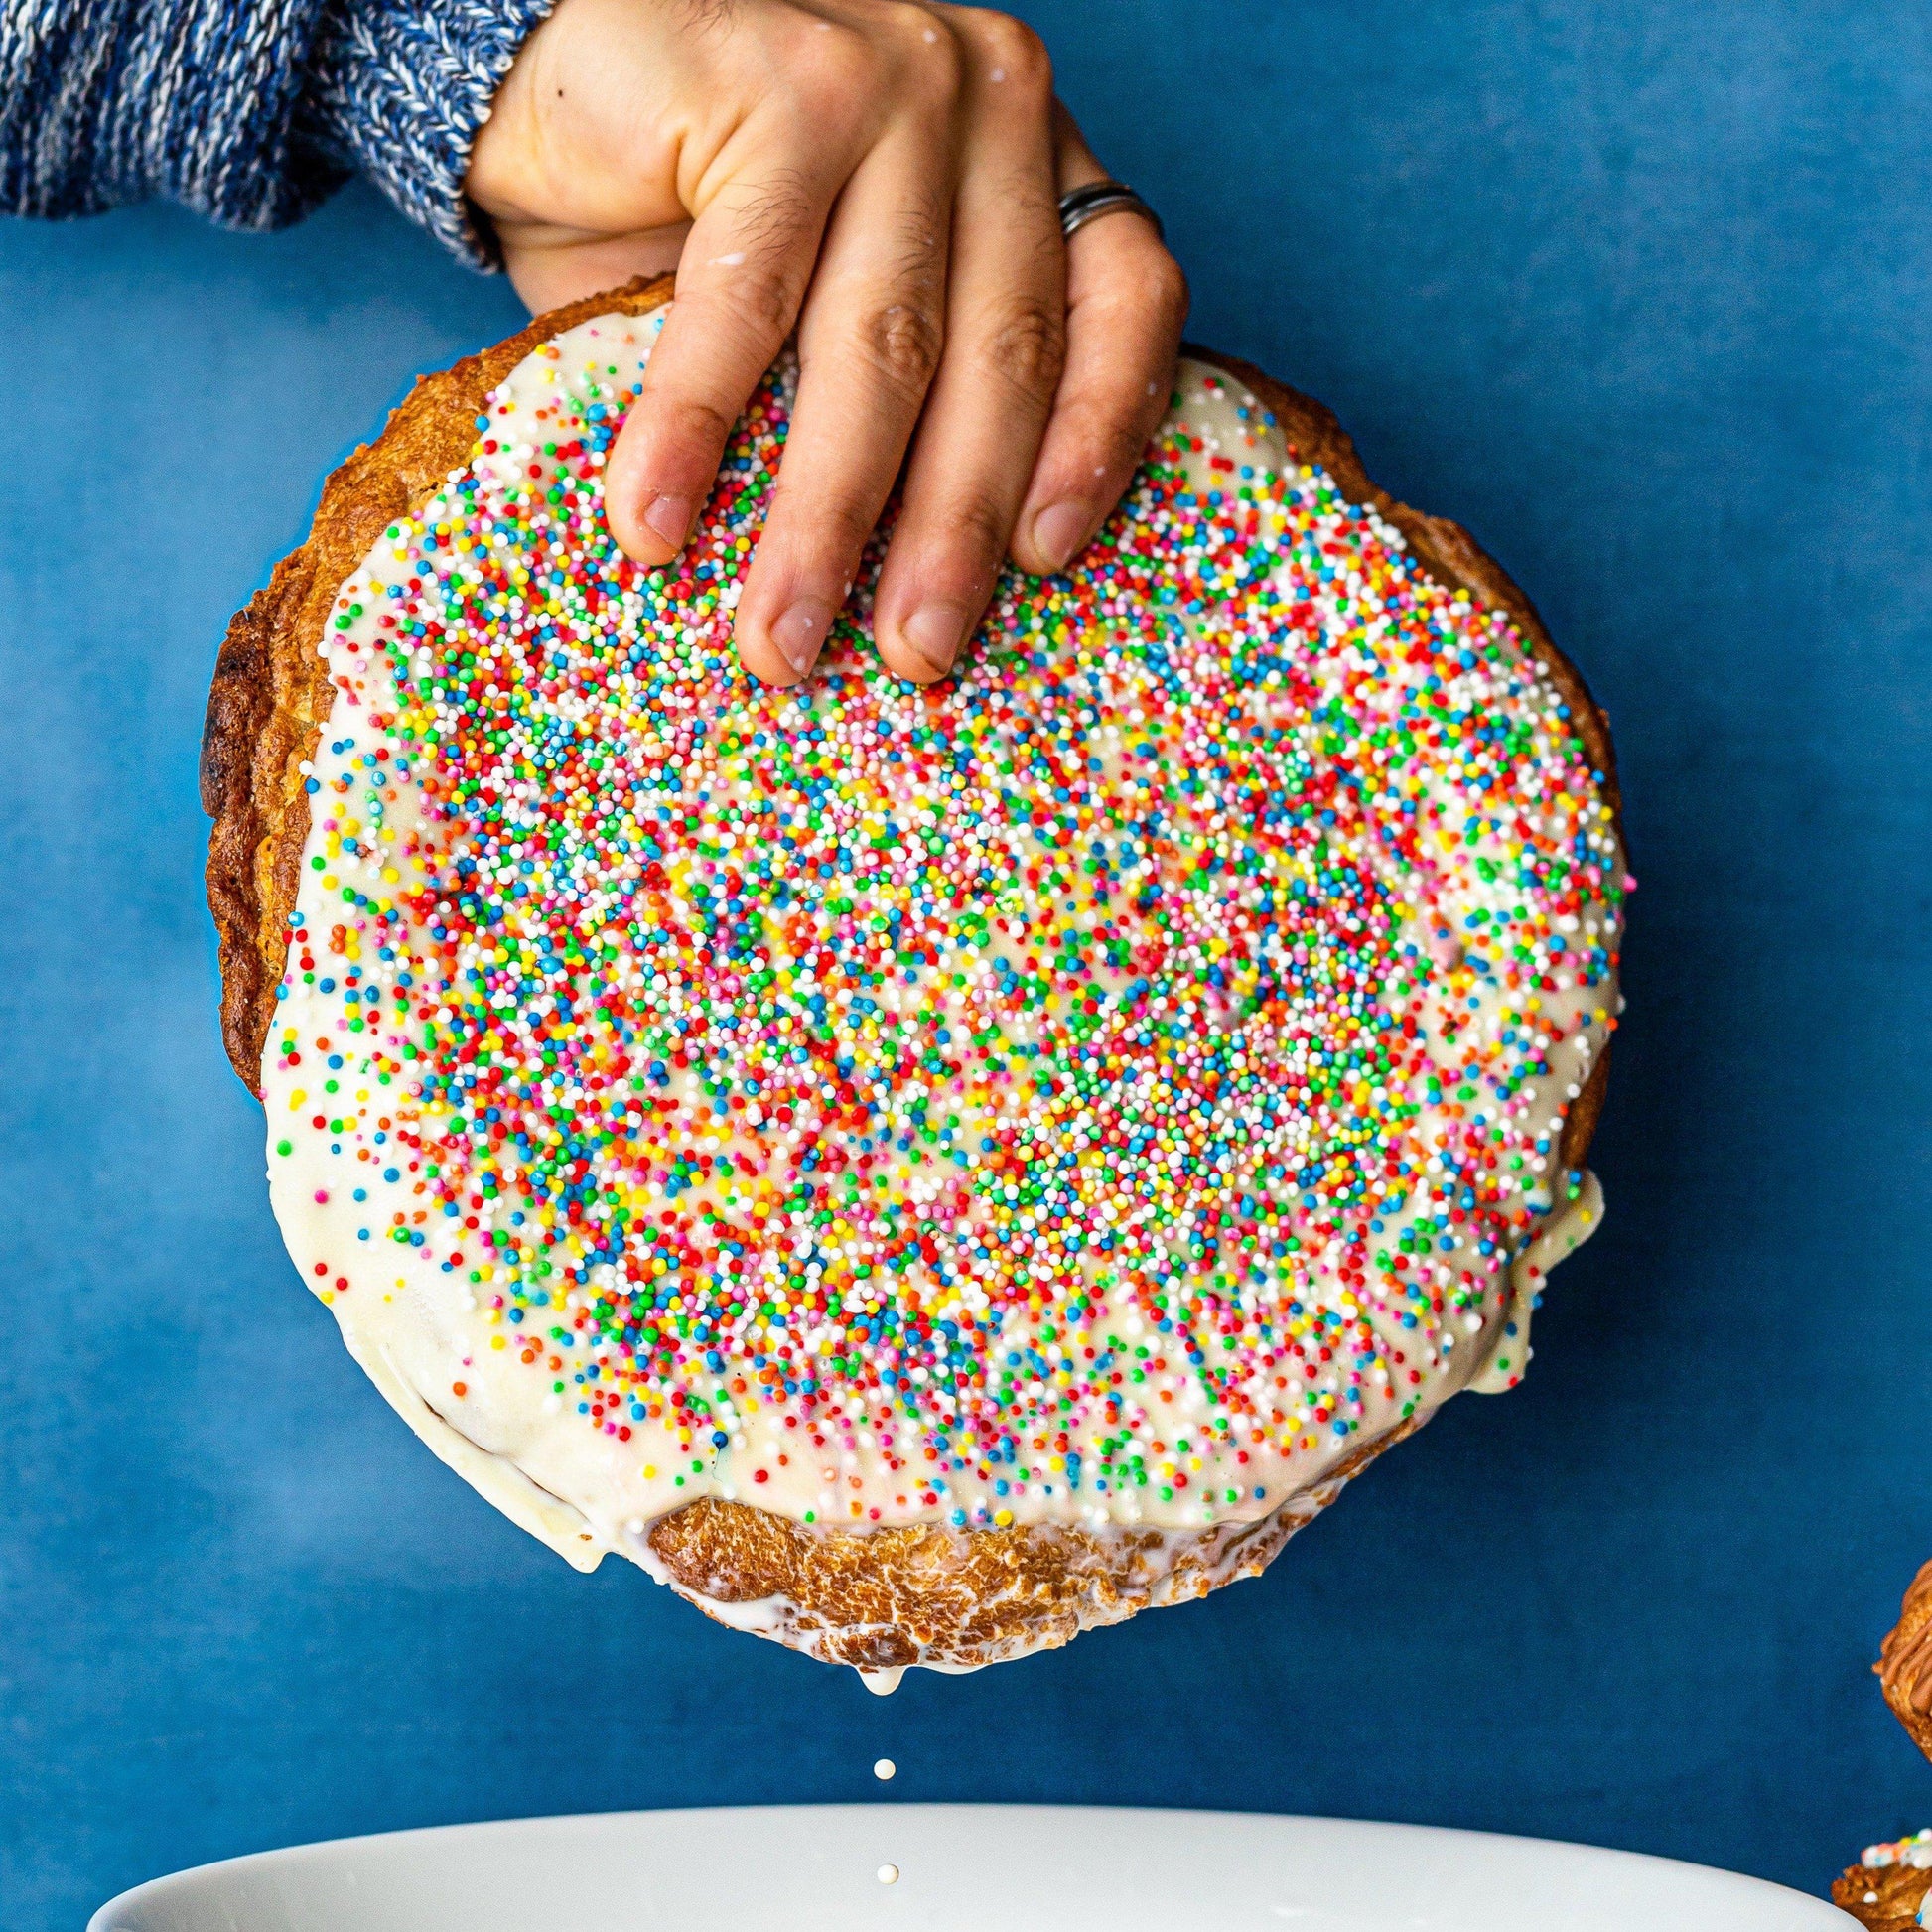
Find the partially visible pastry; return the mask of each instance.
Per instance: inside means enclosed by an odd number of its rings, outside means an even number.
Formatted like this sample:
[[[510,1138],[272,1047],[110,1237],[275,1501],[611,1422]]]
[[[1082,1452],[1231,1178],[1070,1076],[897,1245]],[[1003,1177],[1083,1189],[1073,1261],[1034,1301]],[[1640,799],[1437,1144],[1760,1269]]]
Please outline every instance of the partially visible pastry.
[[[1867,1846],[1857,1864],[1849,1866],[1833,1886],[1833,1902],[1857,1918],[1872,1932],[1916,1932],[1916,1928],[1932,1924],[1932,1915],[1924,1911],[1928,1893],[1932,1893],[1932,1827],[1903,1840]]]
[[[1912,1932],[1912,1928],[1932,1925],[1932,1914],[1925,1909],[1932,1894],[1932,1827],[1900,1841],[1871,1844],[1833,1885],[1833,1901],[1875,1932]],[[1932,1563],[1921,1566],[1904,1594],[1899,1621],[1883,1641],[1875,1670],[1888,1705],[1923,1752],[1932,1757]]]
[[[1922,1751],[1932,1757],[1932,1561],[1917,1572],[1903,1598],[1899,1622],[1883,1641],[1876,1669],[1886,1702]]]

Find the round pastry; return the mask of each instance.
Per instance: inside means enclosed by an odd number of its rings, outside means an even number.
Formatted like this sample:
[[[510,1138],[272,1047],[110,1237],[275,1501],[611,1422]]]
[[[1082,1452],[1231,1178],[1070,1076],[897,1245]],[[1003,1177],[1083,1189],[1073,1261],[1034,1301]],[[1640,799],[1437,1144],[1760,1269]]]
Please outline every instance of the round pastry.
[[[1919,1927],[1932,1925],[1932,1913],[1925,1909],[1932,1901],[1932,1829],[1900,1841],[1875,1844],[1864,1849],[1858,1863],[1848,1867],[1832,1887],[1833,1902],[1874,1932],[1916,1932]]]
[[[907,1664],[970,1669],[1254,1574],[1365,1464],[1459,1389],[1514,1384],[1543,1273],[1594,1225],[1599,1196],[1581,1164],[1602,1093],[1625,882],[1606,726],[1524,598],[1462,532],[1374,490],[1329,413],[1240,364],[1193,354],[1128,498],[1068,575],[1008,575],[956,675],[924,692],[884,672],[867,635],[878,545],[812,679],[789,693],[756,684],[735,662],[731,611],[783,448],[792,371],[775,368],[741,420],[697,534],[668,570],[641,571],[616,549],[601,510],[601,471],[663,319],[666,281],[576,304],[419,387],[328,483],[310,537],[231,625],[210,700],[203,769],[229,1054],[267,1106],[271,1197],[291,1253],[378,1389],[447,1463],[582,1570],[616,1549],[719,1618],[891,1681]]]
[[[1922,1751],[1932,1757],[1932,1561],[1922,1566],[1905,1591],[1898,1622],[1883,1640],[1876,1669],[1886,1703]]]

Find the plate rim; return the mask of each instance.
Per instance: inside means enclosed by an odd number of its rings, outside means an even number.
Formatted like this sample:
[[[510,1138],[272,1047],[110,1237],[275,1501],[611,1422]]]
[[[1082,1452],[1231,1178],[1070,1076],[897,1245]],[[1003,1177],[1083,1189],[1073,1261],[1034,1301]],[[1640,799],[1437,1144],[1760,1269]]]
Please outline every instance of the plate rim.
[[[1222,1807],[983,1801],[873,1800],[840,1802],[721,1806],[679,1805],[517,1815],[397,1828],[262,1849],[206,1862],[142,1881],[109,1898],[90,1916],[86,1932],[116,1932],[109,1914],[165,1899],[175,1887],[227,1869],[267,1866],[354,1847],[530,1827],[688,1817],[694,1814],[750,1820],[777,1815],[834,1814],[844,1817],[897,1814],[981,1815],[994,1812],[1038,1816],[1131,1817],[1336,1828],[1368,1834],[1526,1847],[1598,1861],[1662,1867],[1811,1907],[1820,1927],[1853,1927],[1860,1923],[1826,1898],[1755,1875],[1670,1856],[1585,1842],[1426,1822]]]

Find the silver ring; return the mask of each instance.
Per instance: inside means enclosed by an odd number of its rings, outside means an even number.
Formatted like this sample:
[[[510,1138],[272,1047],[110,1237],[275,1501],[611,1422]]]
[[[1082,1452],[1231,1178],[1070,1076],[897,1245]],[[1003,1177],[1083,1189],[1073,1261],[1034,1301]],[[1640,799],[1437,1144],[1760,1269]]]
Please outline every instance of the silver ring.
[[[1059,198],[1058,210],[1063,236],[1068,239],[1091,221],[1112,212],[1125,211],[1140,215],[1152,224],[1158,239],[1164,238],[1163,223],[1153,207],[1132,188],[1121,182],[1109,179],[1089,184],[1069,191]]]

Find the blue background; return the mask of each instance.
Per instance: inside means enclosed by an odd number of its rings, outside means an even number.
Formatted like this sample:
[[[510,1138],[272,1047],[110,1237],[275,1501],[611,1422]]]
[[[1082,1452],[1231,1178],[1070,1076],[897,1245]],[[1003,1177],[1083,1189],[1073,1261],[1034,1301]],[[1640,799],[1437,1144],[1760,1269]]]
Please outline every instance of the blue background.
[[[73,1929],[104,1894],[163,1869],[293,1840],[490,1815],[715,1801],[872,1798],[877,1753],[900,1762],[892,1797],[1119,1801],[1382,1815],[1574,1837],[1721,1863],[1819,1889],[1863,1842],[1932,1820],[1932,1773],[1883,1709],[1867,1665],[1932,1535],[1926,1433],[1931,765],[1932,29],[1923,5],[1635,4],[1059,0],[1032,8],[1102,155],[1159,203],[1195,284],[1195,333],[1329,399],[1392,489],[1468,523],[1528,589],[1614,716],[1637,875],[1625,1028],[1597,1157],[1612,1206],[1604,1233],[1556,1279],[1524,1390],[1457,1403],[1303,1536],[1265,1579],[972,1680],[915,1675],[887,1703],[844,1674],[715,1628],[619,1561],[584,1581],[471,1495],[383,1408],[286,1263],[264,1200],[260,1117],[220,1057],[194,764],[205,687],[225,618],[303,531],[322,477],[406,383],[518,322],[510,292],[454,267],[361,190],[286,236],[239,239],[160,208],[63,227],[0,227],[0,1923]]]

